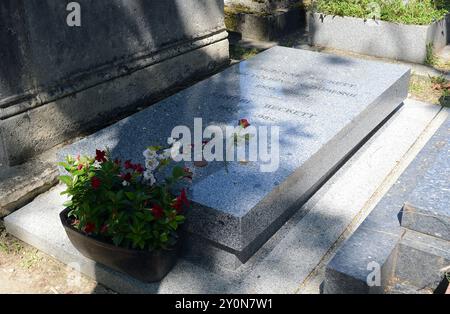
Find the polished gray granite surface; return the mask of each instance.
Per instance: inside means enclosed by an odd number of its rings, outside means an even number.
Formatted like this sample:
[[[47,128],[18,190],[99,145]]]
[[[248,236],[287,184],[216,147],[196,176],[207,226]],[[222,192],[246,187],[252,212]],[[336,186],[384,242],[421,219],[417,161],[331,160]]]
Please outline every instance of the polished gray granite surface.
[[[194,118],[203,118],[203,128],[209,125],[236,126],[239,119],[247,118],[253,126],[279,126],[279,167],[274,172],[261,172],[261,160],[247,163],[233,162],[210,162],[206,168],[193,168],[194,180],[189,189],[189,196],[195,204],[187,225],[189,230],[233,250],[241,251],[246,248],[266,231],[276,222],[280,224],[289,215],[288,211],[309,196],[312,192],[349,152],[406,99],[409,79],[409,69],[403,66],[336,56],[321,53],[278,47],[274,47],[249,60],[235,65],[220,73],[86,138],[60,152],[60,158],[67,154],[93,154],[96,148],[109,147],[115,157],[143,162],[142,151],[149,145],[164,145],[174,126],[187,125],[193,133]],[[160,81],[163,77],[154,78]]]

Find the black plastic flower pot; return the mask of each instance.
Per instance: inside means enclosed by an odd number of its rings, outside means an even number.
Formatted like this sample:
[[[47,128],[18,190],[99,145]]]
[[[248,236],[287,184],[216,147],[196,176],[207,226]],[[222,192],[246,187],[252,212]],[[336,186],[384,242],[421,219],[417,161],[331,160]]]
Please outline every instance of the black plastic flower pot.
[[[144,251],[121,248],[91,237],[82,233],[74,228],[69,224],[67,216],[70,210],[66,209],[60,213],[60,219],[70,241],[79,252],[86,257],[106,266],[118,271],[129,275],[143,282],[156,282],[162,280],[169,272],[177,262],[180,249],[180,244],[175,245],[172,249],[168,250]]]

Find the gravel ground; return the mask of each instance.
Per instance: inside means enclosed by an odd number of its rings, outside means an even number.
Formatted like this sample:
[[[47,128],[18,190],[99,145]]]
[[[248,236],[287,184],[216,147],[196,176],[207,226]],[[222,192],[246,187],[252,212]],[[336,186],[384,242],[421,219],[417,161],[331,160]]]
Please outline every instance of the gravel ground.
[[[15,293],[36,294],[109,294],[114,292],[107,288],[69,268],[49,256],[26,244],[6,234],[2,221],[0,219],[0,294],[11,294]]]

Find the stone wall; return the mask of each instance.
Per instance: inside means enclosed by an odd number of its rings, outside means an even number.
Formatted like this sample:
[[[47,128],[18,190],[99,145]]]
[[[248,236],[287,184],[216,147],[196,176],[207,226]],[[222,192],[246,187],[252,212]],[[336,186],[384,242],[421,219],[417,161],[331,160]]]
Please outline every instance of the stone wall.
[[[81,5],[81,27],[68,27],[66,19],[69,12],[65,8],[70,1],[38,0],[2,0],[0,4],[0,115],[0,165],[15,165],[86,130],[100,127],[118,115],[142,105],[163,91],[199,76],[211,72],[228,61],[228,42],[224,24],[223,0],[172,0],[168,1],[124,0],[97,1],[83,0],[76,1]]]
[[[305,26],[305,16],[303,8],[303,1],[299,0],[225,0],[225,22],[227,29],[231,32],[240,34],[243,39],[257,40],[262,41],[276,41],[289,34],[299,30]]]
[[[300,0],[225,0],[225,5],[230,6],[236,6],[240,7],[247,8],[252,11],[259,12],[264,12],[269,13],[278,10],[290,9],[294,6],[298,5],[303,2]]]

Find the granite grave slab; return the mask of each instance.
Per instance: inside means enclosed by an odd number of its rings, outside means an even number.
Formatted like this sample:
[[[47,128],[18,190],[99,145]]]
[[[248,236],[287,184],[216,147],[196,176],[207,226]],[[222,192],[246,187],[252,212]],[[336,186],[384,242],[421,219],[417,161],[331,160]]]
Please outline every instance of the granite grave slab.
[[[236,126],[239,119],[247,118],[253,126],[278,126],[280,130],[279,153],[279,166],[274,172],[261,172],[262,161],[245,163],[235,162],[212,162],[203,168],[194,168],[194,178],[189,190],[189,197],[194,202],[185,228],[193,235],[193,247],[202,247],[200,251],[217,256],[223,261],[228,257],[234,266],[246,261],[314,192],[338,166],[383,121],[403,102],[407,95],[410,72],[409,68],[403,66],[280,47],[274,47],[249,60],[235,65],[222,72],[78,142],[60,152],[60,160],[67,154],[93,154],[96,148],[109,147],[113,155],[125,160],[143,161],[142,151],[149,145],[164,145],[174,126],[182,125],[189,127],[193,133],[194,118],[202,118],[202,125]]]
[[[445,193],[448,188],[448,177],[443,178],[448,171],[445,166],[445,157],[448,149],[449,111],[444,109],[436,122],[439,127],[420,152],[414,159],[355,232],[342,246],[327,266],[323,292],[328,294],[345,293],[389,293],[389,282],[400,279],[410,283],[414,283],[416,290],[426,284],[430,286],[436,286],[436,282],[433,278],[438,277],[438,272],[448,259],[448,241],[445,237],[446,233],[444,216],[447,202]],[[367,279],[371,272],[370,263],[376,263],[380,266],[381,274],[381,286],[368,286]],[[421,210],[414,209],[409,205],[403,205],[410,200],[421,206]],[[423,282],[419,282],[418,278],[422,278]]]
[[[412,192],[403,208],[403,212],[401,224],[403,227],[441,238],[450,242],[450,199],[448,196],[450,192],[450,119],[449,117],[435,136],[435,140],[429,149],[428,160],[429,166],[421,177],[421,183]]]

